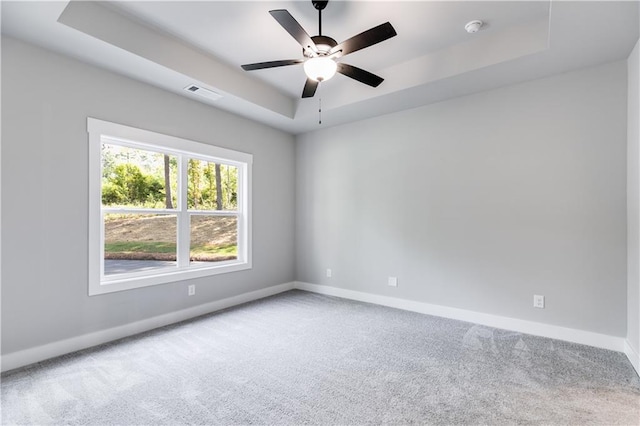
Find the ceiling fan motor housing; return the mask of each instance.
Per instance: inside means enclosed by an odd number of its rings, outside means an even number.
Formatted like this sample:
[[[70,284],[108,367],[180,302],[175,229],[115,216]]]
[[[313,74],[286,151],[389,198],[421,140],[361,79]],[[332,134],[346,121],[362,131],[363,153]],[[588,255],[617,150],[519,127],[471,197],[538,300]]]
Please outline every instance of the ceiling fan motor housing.
[[[333,38],[326,36],[322,36],[318,35],[320,36],[316,36],[310,37],[318,49],[318,53],[322,56],[327,54],[331,48],[335,47],[338,43]],[[310,50],[303,48],[303,55],[307,57],[313,57],[315,52]]]

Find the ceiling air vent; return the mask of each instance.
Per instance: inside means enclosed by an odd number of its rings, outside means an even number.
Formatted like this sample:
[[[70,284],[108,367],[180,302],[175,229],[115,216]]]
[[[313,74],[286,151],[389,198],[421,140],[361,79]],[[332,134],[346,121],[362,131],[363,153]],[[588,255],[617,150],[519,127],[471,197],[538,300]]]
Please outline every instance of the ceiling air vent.
[[[184,90],[198,95],[214,101],[219,99],[223,96],[211,90],[203,88],[199,86],[195,85],[190,85],[186,87],[185,86]]]

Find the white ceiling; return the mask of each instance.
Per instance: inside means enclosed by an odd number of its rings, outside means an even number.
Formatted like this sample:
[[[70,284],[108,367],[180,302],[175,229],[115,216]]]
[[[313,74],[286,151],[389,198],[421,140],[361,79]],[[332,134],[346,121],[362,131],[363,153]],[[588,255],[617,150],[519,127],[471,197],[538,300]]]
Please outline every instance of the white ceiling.
[[[329,35],[339,42],[388,20],[399,33],[396,37],[344,57],[342,61],[380,75],[386,80],[375,89],[340,75],[322,84],[314,98],[299,99],[306,78],[300,65],[246,72],[239,68],[241,64],[273,60],[301,58],[301,47],[267,12],[273,9],[287,9],[312,37],[318,33],[318,16],[310,1],[243,1],[43,2],[2,2],[2,33],[27,41],[157,86],[251,118],[292,133],[312,131],[318,128],[318,99],[322,97],[324,127],[398,111],[450,98],[597,64],[626,58],[638,39],[638,1],[613,2],[549,1],[330,1],[323,14],[323,35]],[[207,101],[184,91],[184,87],[194,82],[224,95],[219,101]],[[472,19],[481,19],[487,24],[477,34],[466,34],[463,26]]]

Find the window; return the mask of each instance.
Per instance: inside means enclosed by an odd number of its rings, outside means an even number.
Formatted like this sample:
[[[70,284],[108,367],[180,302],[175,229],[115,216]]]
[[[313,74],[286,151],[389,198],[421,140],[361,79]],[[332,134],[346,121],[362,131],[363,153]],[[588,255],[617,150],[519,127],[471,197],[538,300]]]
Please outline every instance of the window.
[[[89,219],[89,295],[94,295],[242,270],[251,268],[250,188],[252,155],[95,119],[88,118],[90,168]]]

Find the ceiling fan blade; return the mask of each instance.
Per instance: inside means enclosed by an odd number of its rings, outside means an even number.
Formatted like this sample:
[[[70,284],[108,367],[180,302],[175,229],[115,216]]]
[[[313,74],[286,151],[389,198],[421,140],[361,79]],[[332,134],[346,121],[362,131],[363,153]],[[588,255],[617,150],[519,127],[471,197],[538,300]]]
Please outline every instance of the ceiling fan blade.
[[[386,21],[386,23],[374,27],[340,43],[328,51],[328,56],[341,51],[341,56],[343,56],[384,41],[397,35],[396,31],[390,23]]]
[[[301,59],[295,59],[293,60],[283,60],[263,62],[250,64],[246,64],[241,66],[245,71],[257,70],[261,69],[293,65],[305,62]]]
[[[306,81],[303,91],[302,96],[302,98],[306,98],[313,97],[315,93],[318,86],[319,82],[316,81],[308,78]]]
[[[317,53],[317,47],[309,35],[288,11],[284,9],[268,11],[288,33],[305,49],[309,49]]]
[[[346,64],[342,63],[337,63],[337,72],[338,72],[346,76],[373,87],[376,87],[382,83],[384,79],[376,75],[364,70],[351,65]]]

